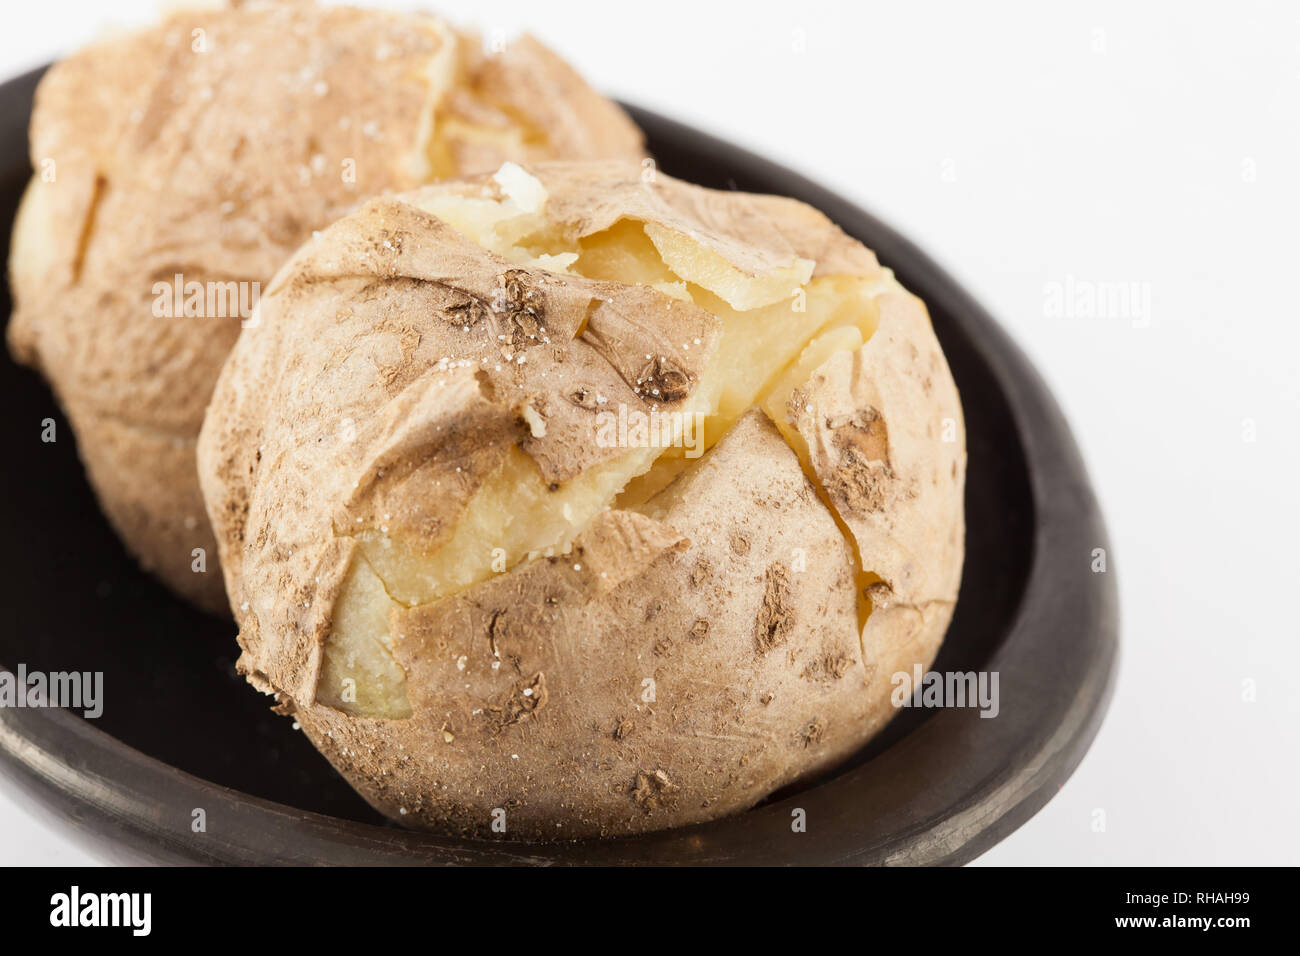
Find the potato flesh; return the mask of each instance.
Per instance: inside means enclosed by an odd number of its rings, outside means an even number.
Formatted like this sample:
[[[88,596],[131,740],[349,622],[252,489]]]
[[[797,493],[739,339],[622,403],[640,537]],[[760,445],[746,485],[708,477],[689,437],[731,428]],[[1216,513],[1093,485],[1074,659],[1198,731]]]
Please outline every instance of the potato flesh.
[[[647,285],[684,294],[720,319],[724,330],[714,359],[681,411],[705,415],[705,448],[713,444],[747,409],[759,404],[794,445],[784,411],[785,400],[836,350],[858,348],[875,330],[877,312],[873,300],[882,282],[853,276],[811,277],[811,265],[801,261],[766,276],[748,277],[688,237],[630,219],[566,248],[552,236],[530,190],[512,174],[497,180],[507,194],[503,200],[448,196],[432,199],[426,209],[484,247],[513,262],[597,279]],[[325,649],[319,698],[329,705],[356,715],[401,717],[410,713],[403,672],[393,659],[387,621],[392,608],[436,602],[537,556],[567,553],[571,542],[602,511],[613,506],[653,512],[653,497],[693,463],[680,447],[634,449],[552,490],[524,452],[512,448],[503,465],[470,500],[459,523],[434,554],[422,554],[379,529],[356,534],[365,561],[357,560],[339,600]],[[334,690],[349,673],[357,678],[355,701],[344,700]],[[807,469],[806,449],[799,454]]]
[[[432,21],[432,29],[439,35],[440,41],[437,51],[425,67],[425,77],[429,90],[422,112],[415,150],[409,161],[412,177],[418,181],[426,181],[433,177],[442,177],[455,174],[447,171],[454,167],[450,146],[437,119],[437,108],[462,75],[460,42],[455,33],[440,22]]]
[[[335,607],[333,625],[316,690],[317,699],[324,704],[351,713],[396,719],[408,718],[412,713],[405,691],[406,675],[392,656],[388,613],[399,605],[389,599],[383,583],[363,557],[352,562]]]
[[[499,105],[484,99],[473,87],[469,73],[469,61],[474,53],[464,47],[469,41],[436,20],[434,26],[442,42],[425,70],[430,91],[417,140],[420,145],[412,162],[414,178],[421,181],[432,181],[452,178],[464,173],[454,154],[453,144],[488,146],[501,155],[525,156],[529,147],[545,146],[546,136],[517,117],[510,117],[511,123],[499,126],[485,126],[455,115],[439,115],[441,106],[453,91],[470,92],[482,107],[504,116]]]
[[[717,375],[724,384],[717,412],[722,428],[713,430],[715,440],[766,392],[777,377],[802,351],[807,343],[822,329],[840,325],[858,328],[865,339],[875,330],[876,310],[872,300],[874,284],[856,277],[826,277],[813,280],[803,287],[805,311],[793,311],[791,301],[785,300],[746,312],[731,311],[717,302],[704,305],[724,320],[724,332],[715,365]]]
[[[572,538],[592,520],[636,473],[649,467],[658,449],[637,449],[604,468],[590,469],[553,492],[544,484],[534,463],[520,450],[511,447],[503,464],[471,501],[462,518],[440,549],[430,556],[422,556],[379,530],[368,530],[355,535],[367,559],[395,601],[407,607],[434,602],[486,579],[497,570],[512,567],[531,557],[567,552]]]
[[[452,143],[456,142],[487,145],[504,155],[524,155],[529,138],[526,132],[516,127],[490,128],[476,125],[457,118],[446,118],[437,123],[433,135],[428,142],[426,150],[431,175],[423,178],[435,180],[451,178],[460,174],[461,170],[453,154]]]
[[[682,279],[706,289],[723,300],[734,310],[744,312],[787,300],[811,279],[815,263],[804,259],[796,259],[792,265],[776,269],[762,275],[748,275],[731,264],[717,252],[674,230],[656,223],[646,223],[644,229],[666,266]]]

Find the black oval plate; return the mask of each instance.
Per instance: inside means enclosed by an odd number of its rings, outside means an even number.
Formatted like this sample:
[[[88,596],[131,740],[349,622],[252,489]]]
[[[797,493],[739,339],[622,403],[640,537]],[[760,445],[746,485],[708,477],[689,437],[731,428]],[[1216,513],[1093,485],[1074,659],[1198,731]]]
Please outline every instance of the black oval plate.
[[[631,109],[663,171],[708,186],[788,195],[809,202],[873,249],[927,305],[962,395],[968,427],[967,556],[959,603],[935,671],[993,670],[1000,674],[1000,714],[982,720],[975,709],[905,710],[860,755],[824,778],[775,796],[753,810],[715,823],[629,838],[546,845],[472,841],[418,834],[388,824],[361,800],[299,733],[234,673],[233,625],[190,609],[137,569],[101,516],[77,460],[71,431],[38,376],[0,356],[0,441],[6,450],[0,589],[7,623],[0,638],[0,663],[33,671],[103,671],[105,706],[97,721],[64,710],[0,708],[0,765],[39,809],[68,824],[109,858],[166,862],[295,863],[913,864],[967,862],[1005,837],[1045,804],[1076,767],[1099,728],[1113,683],[1117,649],[1117,602],[1113,575],[1091,573],[1092,550],[1109,546],[1081,458],[1055,402],[1021,352],[974,301],[917,248],[875,218],[797,174],[693,129],[641,109]],[[15,207],[30,173],[25,136],[38,70],[0,86],[0,218],[7,243]],[[41,442],[41,421],[57,421],[57,443]],[[807,832],[792,833],[793,809],[806,811]],[[190,831],[195,808],[206,811],[206,833]],[[0,314],[10,312],[6,286]]]

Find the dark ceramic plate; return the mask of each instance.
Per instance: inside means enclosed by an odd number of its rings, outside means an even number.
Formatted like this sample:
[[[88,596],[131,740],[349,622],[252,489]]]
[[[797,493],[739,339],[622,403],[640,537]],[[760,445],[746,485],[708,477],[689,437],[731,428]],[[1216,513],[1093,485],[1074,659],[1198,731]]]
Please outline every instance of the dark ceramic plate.
[[[100,515],[75,454],[72,435],[44,384],[33,374],[0,356],[0,447],[4,447],[0,661],[14,669],[103,671],[105,708],[97,721],[60,709],[0,709],[0,766],[32,806],[64,823],[104,855],[123,860],[255,863],[502,863],[853,864],[967,862],[1002,839],[1045,804],[1077,766],[1099,727],[1113,682],[1118,641],[1114,575],[1089,573],[1091,551],[1108,543],[1081,458],[1055,402],[1018,348],[974,301],[917,248],[875,218],[796,174],[681,124],[634,108],[663,171],[707,186],[791,195],[819,208],[869,247],[926,301],[963,398],[968,430],[967,559],[956,615],[934,670],[996,670],[1000,675],[1000,715],[982,720],[975,709],[905,710],[868,748],[827,777],[775,796],[749,812],[711,824],[631,838],[549,845],[465,841],[418,834],[389,825],[364,803],[309,744],[234,673],[233,626],[190,609],[137,569]],[[16,204],[29,174],[26,130],[37,72],[0,85],[0,217],[6,244]],[[40,422],[57,419],[59,441],[42,444]],[[191,833],[193,809],[206,810],[207,833]],[[792,833],[791,810],[806,810],[807,832]],[[0,314],[10,312],[6,288]]]

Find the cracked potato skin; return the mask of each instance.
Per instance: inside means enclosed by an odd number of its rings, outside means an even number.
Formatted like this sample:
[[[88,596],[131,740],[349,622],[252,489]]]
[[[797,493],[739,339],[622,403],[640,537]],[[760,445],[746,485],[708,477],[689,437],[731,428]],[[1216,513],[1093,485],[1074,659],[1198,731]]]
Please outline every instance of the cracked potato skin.
[[[295,708],[295,716],[313,741],[376,807],[408,824],[469,835],[488,835],[494,808],[506,809],[508,834],[527,840],[630,833],[707,820],[746,808],[803,773],[833,765],[858,747],[865,731],[887,717],[867,706],[847,548],[789,448],[762,414],[753,411],[714,448],[662,522],[626,511],[607,511],[576,541],[572,555],[534,562],[441,602],[395,614],[396,656],[407,672],[414,717],[407,721],[370,720],[318,705]],[[809,549],[807,570],[792,574],[786,526],[800,527],[800,545]],[[764,606],[785,623],[772,634],[754,614]],[[771,585],[774,572],[789,583],[776,594]]]
[[[155,282],[266,283],[302,241],[370,196],[410,188],[448,171],[458,174],[493,169],[506,159],[640,157],[641,134],[618,108],[594,92],[563,62],[528,36],[492,58],[470,51],[474,41],[430,17],[300,3],[247,3],[238,7],[177,11],[155,27],[93,44],[52,67],[38,86],[31,128],[32,177],[15,226],[10,270],[15,309],[7,336],[14,358],[43,372],[70,419],[90,482],[106,515],[143,567],[188,599],[214,614],[228,613],[214,535],[206,517],[195,465],[195,442],[213,386],[241,328],[241,315],[157,316]],[[419,145],[427,134],[431,73],[455,48],[464,74],[438,108],[438,116],[508,129],[510,115],[528,116],[548,142],[504,146],[451,137],[435,170]],[[206,570],[196,573],[194,549],[204,550]]]
[[[775,790],[848,758],[892,717],[890,676],[934,660],[961,581],[965,452],[958,396],[922,305],[890,280],[881,287],[879,329],[859,350],[833,354],[791,398],[782,424],[753,407],[645,509],[605,509],[578,535],[569,554],[534,558],[431,603],[393,609],[388,619],[394,658],[405,673],[411,716],[398,720],[347,713],[320,701],[317,687],[345,579],[362,549],[347,528],[385,523],[386,531],[434,550],[508,451],[522,449],[539,473],[558,485],[601,465],[613,453],[592,440],[591,389],[644,409],[688,402],[703,382],[722,333],[709,311],[651,290],[504,262],[419,207],[422,194],[484,189],[476,179],[373,202],[326,230],[283,268],[263,302],[263,324],[240,341],[219,382],[200,441],[200,472],[240,630],[240,671],[298,721],[313,742],[374,807],[404,824],[492,838],[493,811],[505,810],[508,839],[545,840],[635,833],[704,821],[748,808]],[[798,256],[814,259],[821,274],[879,274],[873,255],[813,211],[789,200],[709,192],[662,176],[647,184],[634,164],[560,164],[532,169],[549,194],[545,211],[561,232],[587,236],[636,216],[694,234],[744,269],[760,271]],[[522,320],[538,323],[519,343],[528,361],[482,365],[480,352],[505,340]],[[641,388],[648,355],[665,357],[679,386],[654,397]],[[855,552],[876,575],[865,630],[855,579]],[[545,434],[533,433],[519,411],[525,401],[545,412]],[[807,446],[807,465],[776,424],[792,428]]]

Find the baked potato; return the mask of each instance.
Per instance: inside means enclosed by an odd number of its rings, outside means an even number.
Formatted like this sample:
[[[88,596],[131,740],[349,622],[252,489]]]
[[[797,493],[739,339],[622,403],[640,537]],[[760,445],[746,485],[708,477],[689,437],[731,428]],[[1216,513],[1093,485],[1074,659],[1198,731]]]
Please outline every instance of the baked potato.
[[[931,664],[953,611],[963,564],[964,435],[959,397],[924,308],[869,251],[812,208],[790,199],[702,189],[623,161],[502,166],[501,170],[374,200],[318,233],[278,273],[220,377],[198,445],[201,482],[240,630],[240,670],[299,726],[373,806],[403,823],[452,833],[534,840],[631,833],[707,820],[752,806],[773,791],[845,759],[889,721],[891,675]]]
[[[98,43],[51,68],[38,88],[31,130],[32,178],[15,225],[10,270],[16,307],[7,337],[15,358],[44,372],[71,421],[85,466],[105,512],[140,562],[177,591],[210,610],[227,612],[213,535],[206,521],[195,470],[194,443],[217,375],[264,284],[305,239],[370,196],[411,187],[444,176],[495,169],[506,159],[641,157],[642,136],[620,109],[591,90],[565,63],[528,36],[495,55],[484,55],[477,40],[431,17],[292,3],[250,4],[177,13],[155,27]]]

